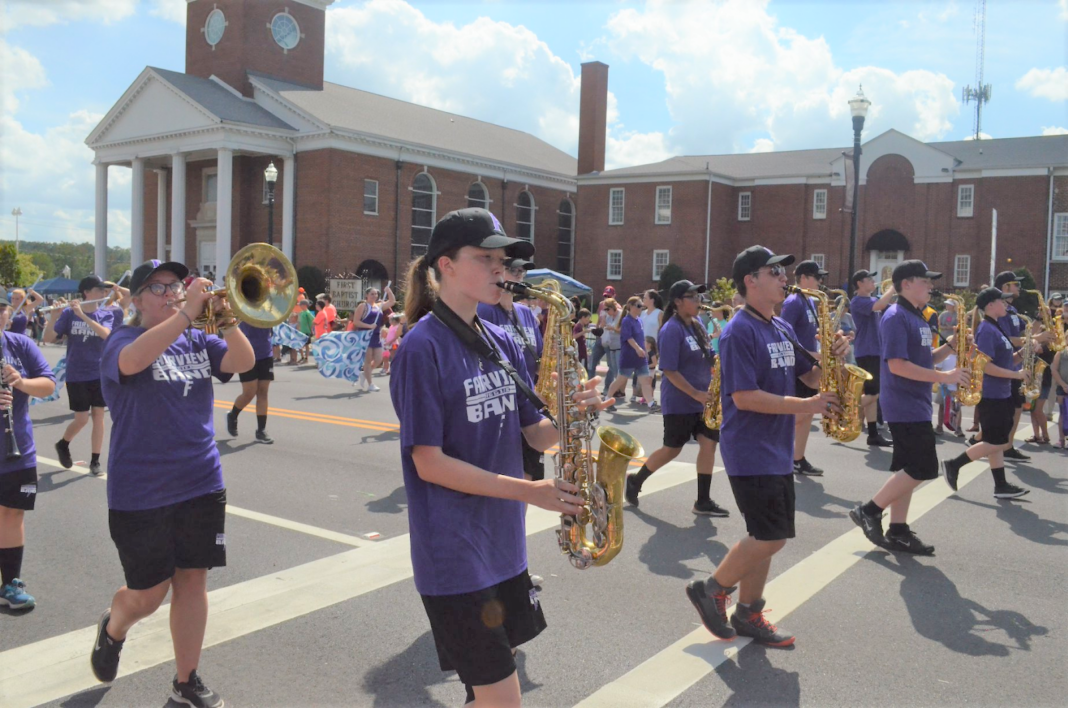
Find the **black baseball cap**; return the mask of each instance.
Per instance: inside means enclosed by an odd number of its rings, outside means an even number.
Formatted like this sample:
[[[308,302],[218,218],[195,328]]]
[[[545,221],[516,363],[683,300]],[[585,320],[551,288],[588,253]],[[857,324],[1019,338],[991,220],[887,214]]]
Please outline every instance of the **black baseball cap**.
[[[812,260],[806,260],[799,263],[795,267],[794,272],[795,276],[806,275],[820,277],[826,276],[828,272],[820,267],[816,261]]]
[[[174,273],[180,280],[184,280],[189,274],[189,269],[183,264],[176,262],[162,262],[157,259],[150,259],[139,266],[132,272],[130,287],[130,291],[133,295],[137,295],[150,276],[159,271],[166,271]]]
[[[896,289],[904,279],[916,277],[924,277],[932,279],[938,279],[942,277],[942,273],[929,270],[925,263],[919,260],[908,260],[897,265],[893,271],[892,279]]]
[[[1015,283],[1019,283],[1019,277],[1011,271],[1004,271],[997,274],[994,282],[993,287],[1001,289],[1007,284],[1015,282]]]
[[[520,258],[509,258],[504,261],[504,266],[507,268],[521,268],[525,270],[532,270],[536,265],[531,261]]]
[[[999,300],[1008,299],[1013,296],[1003,292],[996,287],[989,287],[984,289],[978,294],[976,302],[977,307],[982,311],[988,305]]]
[[[743,282],[745,276],[754,272],[765,266],[780,264],[784,266],[788,266],[794,263],[795,259],[794,255],[776,255],[769,249],[759,245],[747,248],[736,256],[732,270],[732,278],[737,285]]]
[[[860,281],[871,277],[873,278],[875,274],[873,272],[863,269],[856,271],[852,276],[851,281],[854,285]]]
[[[85,277],[79,282],[78,289],[82,293],[95,288],[111,288],[114,284],[103,280],[97,275],[93,274]]]
[[[524,240],[511,238],[506,235],[500,222],[493,214],[482,208],[472,207],[449,212],[433,228],[425,257],[432,266],[444,253],[466,246],[474,246],[482,248],[507,248],[509,257],[528,259],[534,254],[534,245]]]
[[[695,284],[688,280],[681,280],[673,284],[669,290],[669,300],[673,300],[681,298],[690,293],[704,294],[707,290],[707,286],[703,284]]]

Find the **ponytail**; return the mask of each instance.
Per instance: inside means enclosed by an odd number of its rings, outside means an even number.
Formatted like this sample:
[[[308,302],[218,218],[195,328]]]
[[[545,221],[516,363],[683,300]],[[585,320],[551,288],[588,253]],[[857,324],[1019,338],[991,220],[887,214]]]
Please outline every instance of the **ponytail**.
[[[411,261],[408,267],[406,281],[404,286],[405,294],[405,307],[404,311],[409,330],[417,324],[424,316],[430,312],[437,298],[441,274],[436,265],[431,265],[424,256]],[[454,259],[460,249],[456,248],[444,253],[439,256]]]

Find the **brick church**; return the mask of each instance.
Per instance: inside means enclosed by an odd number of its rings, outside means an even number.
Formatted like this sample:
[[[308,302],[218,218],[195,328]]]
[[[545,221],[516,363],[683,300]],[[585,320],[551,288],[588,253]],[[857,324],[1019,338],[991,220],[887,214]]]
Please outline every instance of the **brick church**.
[[[598,62],[583,64],[578,160],[527,133],[324,81],[325,11],[334,0],[188,0],[185,73],[147,66],[85,141],[96,155],[96,270],[102,273],[107,242],[107,175],[110,166],[132,169],[132,262],[157,257],[184,261],[204,274],[215,274],[242,245],[268,239],[268,191],[264,171],[272,163],[279,172],[274,192],[272,240],[298,265],[360,274],[368,284],[398,279],[410,258],[423,254],[433,223],[450,209],[481,205],[496,213],[509,233],[535,243],[537,264],[571,275],[597,290],[611,282],[622,295],[654,286],[664,265],[675,262],[694,281],[726,276],[735,253],[754,243],[822,261],[834,282],[844,281],[850,223],[844,207],[848,150],[840,148],[741,155],[680,156],[655,164],[604,170],[608,67]],[[905,258],[920,258],[948,275],[954,286],[976,288],[989,279],[992,208],[998,210],[997,270],[1028,266],[1042,289],[1068,289],[1068,136],[924,144],[892,129],[863,144],[859,193],[858,266],[884,271]]]

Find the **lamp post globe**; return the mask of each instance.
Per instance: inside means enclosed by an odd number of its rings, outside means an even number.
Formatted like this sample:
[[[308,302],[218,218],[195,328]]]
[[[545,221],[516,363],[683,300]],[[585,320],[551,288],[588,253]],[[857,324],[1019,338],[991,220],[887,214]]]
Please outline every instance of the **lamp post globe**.
[[[268,222],[267,243],[273,246],[273,213],[275,184],[278,176],[278,171],[272,160],[264,172],[265,182],[267,186],[268,196],[267,195],[268,217]]]
[[[862,86],[860,86],[856,95],[848,101],[852,118],[854,134],[853,157],[853,201],[851,207],[851,225],[849,249],[849,259],[846,277],[851,279],[853,273],[857,271],[855,267],[858,220],[859,192],[859,182],[861,147],[861,136],[866,116],[871,103],[863,94]],[[854,285],[851,281],[848,289],[853,290]]]

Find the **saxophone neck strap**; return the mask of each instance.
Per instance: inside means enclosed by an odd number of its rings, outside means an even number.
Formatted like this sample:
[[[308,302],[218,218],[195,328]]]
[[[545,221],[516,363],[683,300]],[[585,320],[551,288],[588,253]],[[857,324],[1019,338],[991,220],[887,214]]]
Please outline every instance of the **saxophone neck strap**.
[[[797,340],[787,329],[777,322],[777,318],[773,316],[770,320],[748,303],[745,307],[745,312],[762,321],[769,324],[791,343],[794,349],[814,367],[818,367],[821,365],[819,359],[815,357],[804,347]]]

